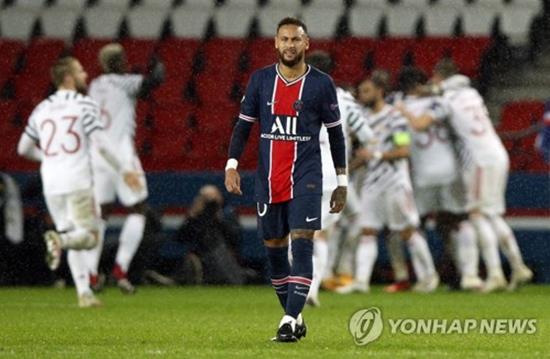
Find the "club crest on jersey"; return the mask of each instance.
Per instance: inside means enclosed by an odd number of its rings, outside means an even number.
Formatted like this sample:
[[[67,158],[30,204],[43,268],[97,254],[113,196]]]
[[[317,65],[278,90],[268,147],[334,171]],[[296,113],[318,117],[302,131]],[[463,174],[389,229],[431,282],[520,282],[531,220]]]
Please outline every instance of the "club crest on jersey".
[[[297,111],[297,112],[302,110],[304,106],[304,102],[302,100],[298,100],[294,102],[293,107],[294,110]]]
[[[274,133],[282,135],[297,135],[297,117],[290,116],[286,116],[286,120],[282,121],[280,116],[276,116],[276,117],[272,126],[271,133],[274,134]]]

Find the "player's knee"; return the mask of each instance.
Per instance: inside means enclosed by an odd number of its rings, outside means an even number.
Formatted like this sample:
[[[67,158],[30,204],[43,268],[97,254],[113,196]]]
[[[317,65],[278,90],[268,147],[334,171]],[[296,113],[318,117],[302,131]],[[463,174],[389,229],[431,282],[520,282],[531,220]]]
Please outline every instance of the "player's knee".
[[[408,241],[412,236],[416,230],[416,228],[412,227],[410,227],[403,230],[399,232],[400,238],[404,241]]]
[[[362,235],[365,236],[376,236],[378,231],[376,229],[368,228],[363,228],[361,232]]]
[[[286,237],[278,238],[274,239],[264,240],[264,245],[269,248],[275,248],[288,247],[288,236],[284,236]]]
[[[291,239],[295,240],[296,239],[313,239],[314,237],[315,232],[314,230],[304,229],[297,229],[291,231]]]

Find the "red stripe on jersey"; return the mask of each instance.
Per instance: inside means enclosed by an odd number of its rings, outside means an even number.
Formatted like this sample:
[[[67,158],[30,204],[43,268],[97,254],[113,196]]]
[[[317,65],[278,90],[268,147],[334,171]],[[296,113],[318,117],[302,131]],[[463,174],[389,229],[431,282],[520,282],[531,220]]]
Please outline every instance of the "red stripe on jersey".
[[[275,203],[284,202],[290,200],[293,196],[293,174],[294,164],[296,160],[296,143],[292,141],[286,141],[274,140],[271,145],[270,172],[269,180],[270,192],[270,202]],[[300,99],[304,78],[294,83],[288,85],[278,76],[276,76],[272,103],[273,114],[279,117],[281,121],[286,121],[287,116],[293,117],[297,115],[294,104]]]

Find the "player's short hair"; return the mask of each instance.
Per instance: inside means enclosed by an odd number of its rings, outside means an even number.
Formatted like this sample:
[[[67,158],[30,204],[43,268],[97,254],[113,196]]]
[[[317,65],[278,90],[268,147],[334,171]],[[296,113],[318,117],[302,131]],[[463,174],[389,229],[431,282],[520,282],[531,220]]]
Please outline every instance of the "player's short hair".
[[[102,47],[99,53],[99,61],[102,68],[105,73],[120,73],[124,72],[125,62],[125,53],[123,48],[121,44],[116,43],[112,43],[106,45]]]
[[[412,66],[409,66],[402,69],[399,74],[397,79],[399,89],[405,93],[409,92],[419,85],[426,84],[428,79],[427,75],[420,69]]]
[[[308,32],[307,27],[304,22],[297,18],[293,17],[285,17],[278,23],[277,28],[277,34],[282,26],[289,25],[296,25],[294,26],[302,27],[305,33],[307,34]]]
[[[57,88],[62,84],[64,80],[66,75],[70,74],[74,71],[73,66],[77,59],[69,56],[58,59],[51,69],[51,77],[52,81]]]
[[[332,73],[333,67],[333,61],[331,57],[326,51],[317,50],[310,53],[306,56],[306,63],[307,63],[328,74]]]
[[[434,73],[435,73],[443,77],[443,78],[447,78],[452,76],[458,73],[458,69],[456,65],[452,59],[450,58],[443,58],[443,59],[439,61],[436,65],[434,69]]]
[[[373,71],[371,75],[367,80],[369,80],[373,82],[376,87],[383,90],[384,96],[385,96],[390,89],[391,81],[391,76],[389,72],[385,70],[378,69]]]

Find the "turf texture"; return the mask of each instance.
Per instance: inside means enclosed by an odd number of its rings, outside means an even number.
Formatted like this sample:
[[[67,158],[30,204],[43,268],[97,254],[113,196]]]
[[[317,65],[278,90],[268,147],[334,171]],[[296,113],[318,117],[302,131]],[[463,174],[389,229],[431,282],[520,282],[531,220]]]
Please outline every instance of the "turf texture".
[[[550,286],[530,286],[513,293],[508,292],[487,294],[449,292],[443,289],[431,294],[404,293],[384,294],[381,287],[374,287],[370,294],[339,295],[325,292],[321,294],[322,308],[307,308],[303,313],[309,328],[308,336],[298,343],[286,344],[271,342],[282,313],[272,288],[266,287],[187,287],[173,288],[141,287],[135,296],[125,296],[112,287],[99,296],[105,305],[101,308],[79,309],[76,304],[74,289],[33,288],[0,288],[0,357],[57,358],[130,358],[153,357],[194,358],[315,358],[332,357],[437,358],[441,357],[462,358],[539,358],[550,357]],[[477,319],[536,319],[537,332],[533,334],[482,334],[475,332],[464,334],[392,334],[387,321],[407,318],[456,319],[472,318]],[[375,306],[381,309],[385,324],[382,336],[376,341],[364,346],[356,346],[348,329],[348,320],[356,310]]]

